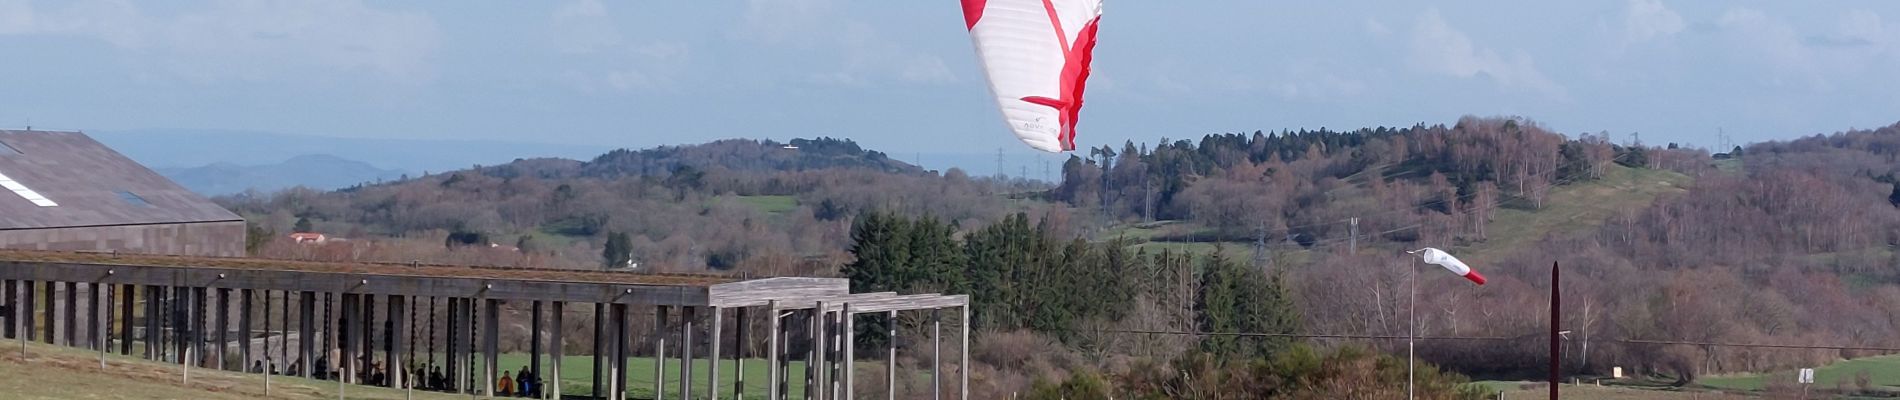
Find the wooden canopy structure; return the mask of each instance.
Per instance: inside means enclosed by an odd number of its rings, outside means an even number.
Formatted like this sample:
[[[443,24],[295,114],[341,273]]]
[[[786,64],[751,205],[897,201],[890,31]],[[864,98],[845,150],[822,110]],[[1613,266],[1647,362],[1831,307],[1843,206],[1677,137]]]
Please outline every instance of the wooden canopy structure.
[[[743,279],[728,276],[628,273],[411,264],[335,263],[256,259],[0,250],[0,315],[4,337],[133,354],[134,343],[143,343],[143,357],[194,367],[268,373],[277,366],[294,375],[359,383],[373,365],[397,366],[406,372],[415,364],[417,306],[428,303],[430,362],[437,337],[445,341],[451,391],[495,395],[498,370],[501,303],[528,304],[533,374],[559,383],[565,341],[561,328],[568,304],[593,304],[593,398],[628,399],[627,368],[635,351],[647,345],[657,367],[678,359],[677,399],[744,397],[744,365],[748,346],[722,350],[721,342],[742,343],[753,340],[748,313],[762,310],[767,317],[768,399],[788,399],[791,359],[805,360],[804,399],[852,399],[855,317],[868,314],[896,318],[899,312],[930,311],[933,396],[943,397],[941,309],[959,308],[962,342],[956,396],[968,399],[968,297],[960,295],[875,293],[851,293],[845,279],[794,277]],[[644,343],[636,343],[629,312],[632,307],[654,307],[655,322]],[[700,358],[711,361],[706,385],[695,388],[692,365]],[[736,383],[730,392],[721,392],[722,360],[730,360]],[[392,387],[415,387],[406,373],[390,373],[382,384]],[[434,332],[435,302],[446,303],[445,332]],[[665,368],[655,368],[654,394],[667,395]],[[555,385],[538,394],[551,399],[580,397]],[[887,397],[895,398],[897,368],[887,368]],[[896,331],[893,327],[885,359],[896,366]],[[731,335],[724,330],[729,315],[739,322]],[[804,343],[804,351],[793,354],[793,341]],[[706,348],[711,353],[696,358],[694,348]],[[552,365],[543,370],[544,347]]]

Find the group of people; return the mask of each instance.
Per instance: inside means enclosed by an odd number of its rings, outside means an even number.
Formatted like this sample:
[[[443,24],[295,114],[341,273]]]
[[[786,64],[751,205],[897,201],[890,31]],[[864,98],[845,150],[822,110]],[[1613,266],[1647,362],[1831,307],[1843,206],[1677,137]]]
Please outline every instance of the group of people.
[[[496,395],[529,398],[540,398],[545,390],[543,380],[525,366],[512,375],[505,372],[501,373],[496,382]],[[409,371],[407,383],[417,389],[443,391],[451,391],[455,389],[451,378],[445,374],[439,365],[426,369],[421,365],[417,365]],[[385,366],[380,362],[372,362],[357,371],[357,381],[363,384],[380,386],[387,385],[389,379]],[[327,357],[320,357],[313,363],[311,377],[317,379],[332,379],[336,377],[329,368]],[[250,372],[277,375],[281,372],[274,361],[266,365],[265,361],[257,360],[250,367]],[[289,364],[290,368],[285,375],[300,375],[300,360]]]

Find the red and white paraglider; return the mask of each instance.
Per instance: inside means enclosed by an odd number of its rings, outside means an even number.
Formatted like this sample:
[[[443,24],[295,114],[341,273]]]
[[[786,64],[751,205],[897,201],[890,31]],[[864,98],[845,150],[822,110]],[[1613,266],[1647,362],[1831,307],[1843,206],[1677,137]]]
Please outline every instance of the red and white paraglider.
[[[1413,254],[1421,254],[1424,262],[1438,265],[1479,285],[1485,284],[1486,280],[1483,276],[1455,257],[1439,249],[1427,247],[1422,249],[1407,252]]]
[[[1033,148],[1049,152],[1074,151],[1077,123],[1102,6],[1102,0],[962,0],[964,16],[983,69],[1006,122],[1019,139]]]

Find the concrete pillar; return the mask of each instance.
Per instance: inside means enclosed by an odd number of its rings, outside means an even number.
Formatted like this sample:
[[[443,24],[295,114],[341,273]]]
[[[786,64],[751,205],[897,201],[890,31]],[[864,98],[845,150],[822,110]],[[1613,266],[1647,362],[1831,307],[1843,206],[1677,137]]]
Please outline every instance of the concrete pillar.
[[[405,306],[406,298],[398,295],[389,295],[387,303],[388,309],[386,315],[389,325],[390,339],[385,351],[386,370],[388,378],[388,387],[395,388],[403,388],[409,370],[404,362],[404,351],[410,344],[405,341],[406,337],[400,333],[405,330],[407,310]]]
[[[565,342],[563,333],[564,307],[564,302],[556,301],[552,303],[552,318],[550,322],[552,328],[549,347],[550,347],[551,363],[548,378],[543,380],[548,389],[543,391],[546,399],[560,399],[562,395],[562,368]]]

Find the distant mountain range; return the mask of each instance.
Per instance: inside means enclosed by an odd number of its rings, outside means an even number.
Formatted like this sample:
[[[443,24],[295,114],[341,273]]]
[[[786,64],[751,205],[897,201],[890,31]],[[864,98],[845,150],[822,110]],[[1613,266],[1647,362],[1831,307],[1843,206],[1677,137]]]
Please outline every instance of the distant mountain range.
[[[607,152],[614,147],[497,141],[417,139],[352,138],[285,134],[251,131],[213,130],[131,130],[127,131],[87,131],[88,135],[148,167],[159,168],[197,167],[225,163],[240,165],[270,165],[301,155],[322,154],[415,174],[465,169],[475,165],[498,165],[518,159],[551,157],[586,160]]]
[[[240,165],[225,161],[197,167],[181,168],[155,168],[155,171],[199,194],[210,196],[239,193],[250,188],[266,192],[300,186],[323,190],[337,189],[361,183],[400,179],[406,171],[379,168],[370,164],[329,155],[300,155],[279,163],[260,165]]]

